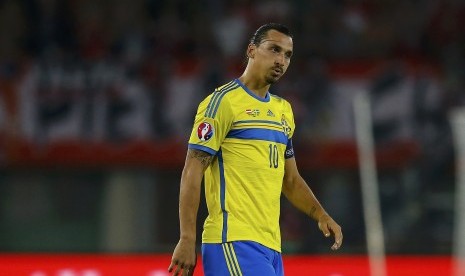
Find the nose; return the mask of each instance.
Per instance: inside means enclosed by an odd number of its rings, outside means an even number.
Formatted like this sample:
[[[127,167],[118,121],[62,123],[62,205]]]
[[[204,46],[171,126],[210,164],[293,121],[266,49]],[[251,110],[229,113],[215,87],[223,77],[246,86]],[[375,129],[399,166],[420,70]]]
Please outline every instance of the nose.
[[[285,62],[285,59],[284,54],[278,54],[275,59],[275,64],[277,65],[284,66]]]

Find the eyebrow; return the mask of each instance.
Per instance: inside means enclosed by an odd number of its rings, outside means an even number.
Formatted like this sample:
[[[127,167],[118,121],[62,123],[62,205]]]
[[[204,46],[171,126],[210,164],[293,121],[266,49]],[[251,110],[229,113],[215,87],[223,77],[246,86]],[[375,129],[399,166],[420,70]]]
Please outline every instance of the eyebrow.
[[[270,42],[276,45],[277,45],[276,42],[277,44],[277,40],[269,39],[265,39],[261,41],[260,44],[264,43],[265,42]]]
[[[275,40],[265,39],[267,40],[262,40],[261,44],[262,43],[265,42],[269,42],[273,43],[270,45],[273,47],[277,47],[283,50],[286,50],[284,49],[283,48],[283,47],[275,43]],[[284,52],[288,54],[291,56],[292,56],[293,52],[292,50],[288,50]]]

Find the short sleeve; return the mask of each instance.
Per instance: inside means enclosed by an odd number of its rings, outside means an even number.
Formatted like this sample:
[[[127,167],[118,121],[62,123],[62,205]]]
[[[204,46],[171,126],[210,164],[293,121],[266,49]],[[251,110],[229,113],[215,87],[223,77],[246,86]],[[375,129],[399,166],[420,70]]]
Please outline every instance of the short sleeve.
[[[293,146],[292,139],[295,129],[295,123],[292,108],[289,102],[286,102],[286,105],[284,114],[283,125],[285,125],[286,133],[288,137],[288,142],[286,146],[285,154],[284,155],[286,159],[290,158],[295,157],[294,149]]]
[[[201,150],[214,155],[216,154],[224,140],[232,125],[233,119],[233,113],[228,98],[218,92],[214,92],[203,101],[199,105],[190,137],[188,148]]]
[[[284,155],[285,159],[287,159],[291,158],[295,156],[293,146],[292,139],[289,139],[286,147],[285,153]]]
[[[295,127],[294,115],[290,103],[288,103],[288,113],[287,111],[289,118],[289,122],[288,122],[290,129],[288,138],[290,139],[292,138],[295,131]],[[292,146],[292,141],[291,144]]]

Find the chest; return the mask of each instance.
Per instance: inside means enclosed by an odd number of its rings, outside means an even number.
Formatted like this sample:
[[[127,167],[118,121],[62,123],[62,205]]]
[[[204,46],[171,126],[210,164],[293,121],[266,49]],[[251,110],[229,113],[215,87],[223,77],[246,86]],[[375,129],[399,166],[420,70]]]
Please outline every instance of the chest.
[[[233,128],[241,128],[245,127],[250,128],[265,128],[283,132],[288,138],[293,128],[292,121],[293,123],[292,115],[290,110],[286,110],[285,106],[281,103],[270,100],[270,102],[260,102],[256,101],[252,102],[244,101],[239,101],[235,103],[233,107],[234,113]]]

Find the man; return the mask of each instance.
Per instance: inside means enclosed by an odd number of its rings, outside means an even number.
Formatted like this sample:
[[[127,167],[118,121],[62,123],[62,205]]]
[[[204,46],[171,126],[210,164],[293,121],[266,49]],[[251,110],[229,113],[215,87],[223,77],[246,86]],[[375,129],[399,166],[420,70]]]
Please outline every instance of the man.
[[[260,27],[253,36],[247,50],[247,66],[242,76],[218,88],[199,105],[181,179],[179,206],[180,226],[180,239],[174,251],[169,269],[175,275],[192,275],[196,264],[196,222],[202,179],[205,175],[205,193],[209,215],[205,221],[202,239],[202,258],[205,275],[284,275],[281,254],[281,241],[279,225],[280,198],[281,192],[299,209],[318,222],[319,227],[326,237],[333,235],[336,240],[331,249],[336,250],[341,246],[343,238],[340,226],[326,213],[298,171],[292,145],[292,136],[294,132],[294,119],[290,104],[282,98],[272,95],[268,92],[270,85],[274,83],[286,72],[292,56],[293,42],[289,30],[283,25],[271,23]]]

